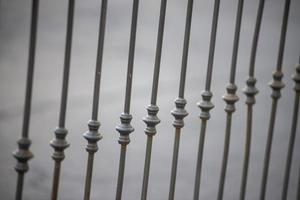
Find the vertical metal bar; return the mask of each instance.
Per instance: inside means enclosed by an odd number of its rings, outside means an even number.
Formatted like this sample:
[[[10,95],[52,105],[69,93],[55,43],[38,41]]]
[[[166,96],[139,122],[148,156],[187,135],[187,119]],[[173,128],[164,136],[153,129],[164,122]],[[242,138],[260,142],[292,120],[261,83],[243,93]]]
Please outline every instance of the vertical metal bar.
[[[16,200],[20,200],[22,199],[22,195],[24,180],[24,173],[18,173],[17,184],[15,198]]]
[[[273,74],[273,79],[269,84],[269,85],[272,89],[272,95],[271,93],[272,100],[272,104],[270,118],[268,131],[267,142],[265,150],[263,170],[261,186],[260,195],[260,200],[264,200],[266,191],[268,174],[269,168],[269,164],[271,153],[273,135],[276,116],[277,106],[278,101],[281,96],[281,90],[284,86],[284,82],[283,84],[282,80],[283,75],[282,70],[282,65],[285,43],[285,42],[287,27],[289,12],[290,4],[290,0],[286,0],[285,5],[282,24],[281,31],[279,47],[278,58],[277,63],[276,70]]]
[[[198,200],[199,198],[200,192],[201,174],[202,170],[201,172],[202,167],[203,155],[204,147],[205,135],[207,120],[205,120],[201,118],[202,119],[201,126],[199,141],[198,148],[197,160],[196,171],[194,189],[194,193],[193,198],[194,200]],[[211,107],[213,107],[213,104],[211,104]]]
[[[294,85],[295,95],[294,103],[293,116],[291,130],[291,132],[288,149],[286,164],[285,169],[284,179],[282,195],[282,200],[286,200],[288,191],[289,181],[291,167],[295,141],[297,125],[299,108],[300,90],[300,60],[298,64],[296,67],[296,72],[293,76],[293,80],[295,81],[295,87]]]
[[[175,136],[173,148],[173,155],[172,162],[170,186],[169,199],[169,200],[173,200],[174,199],[175,191],[176,178],[177,170],[178,157],[180,141],[180,128],[176,128],[175,131]]]
[[[116,200],[118,200],[122,199],[123,182],[124,178],[125,165],[126,155],[126,145],[121,145],[120,153],[119,168],[118,179],[117,183]]]
[[[29,126],[30,120],[31,104],[32,94],[33,80],[34,70],[35,52],[36,46],[37,30],[38,16],[38,12],[39,0],[32,0],[31,21],[30,39],[29,46],[29,54],[26,87],[25,102],[24,109],[23,124],[22,135],[18,142],[18,149],[12,153],[15,158],[16,158],[17,162],[15,169],[18,174],[16,190],[15,197],[16,200],[21,200],[22,197],[24,178],[25,173],[29,170],[28,162],[33,156],[29,149],[31,142],[29,138]]]
[[[232,120],[232,115],[235,110],[235,104],[239,99],[237,95],[236,96],[237,87],[235,84],[236,67],[239,43],[241,24],[242,21],[243,7],[244,0],[239,0],[238,2],[238,6],[236,20],[234,39],[233,48],[232,59],[231,63],[230,76],[229,84],[226,89],[227,89],[227,94],[223,95],[223,100],[226,102],[225,111],[227,114],[225,136],[224,146],[223,159],[221,169],[221,173],[219,185],[218,195],[217,199],[222,200],[223,198],[224,189],[226,174],[228,158],[230,143],[231,128]]]
[[[258,90],[255,86],[256,82],[256,79],[254,75],[255,67],[256,55],[258,42],[260,30],[264,7],[265,0],[260,0],[259,3],[257,14],[255,27],[254,34],[252,42],[252,45],[250,58],[249,73],[248,78],[246,82],[246,86],[243,91],[246,96],[247,97],[245,102],[247,106],[247,112],[246,131],[246,135],[245,148],[243,165],[241,185],[240,192],[240,200],[244,200],[245,199],[247,183],[248,171],[249,161],[251,149],[252,126],[253,112],[253,107],[256,101],[255,96],[258,92]]]
[[[94,87],[93,105],[92,114],[92,120],[97,120],[98,118],[99,97],[100,91],[100,85],[102,66],[103,54],[105,34],[106,25],[107,7],[107,0],[102,0],[101,8],[101,12],[99,28],[98,43],[98,47],[96,65]]]
[[[201,95],[202,97],[202,101],[197,103],[199,108],[201,109],[201,113],[200,113],[199,117],[201,120],[201,125],[199,141],[198,148],[197,160],[196,169],[194,189],[193,200],[199,200],[200,188],[202,168],[203,154],[205,137],[207,121],[208,120],[210,119],[210,110],[214,108],[214,106],[212,102],[211,103],[211,99],[213,95],[211,91],[210,90],[212,78],[213,67],[215,47],[217,31],[217,29],[219,14],[220,0],[215,0],[214,2],[214,6],[212,23],[210,41],[207,71],[205,89],[202,93]]]
[[[88,144],[86,146],[86,150],[88,153],[87,168],[86,173],[84,193],[84,200],[89,200],[90,198],[91,187],[94,155],[98,150],[97,142],[102,139],[102,135],[98,130],[100,126],[100,122],[98,120],[98,107],[99,103],[100,85],[102,67],[103,53],[105,33],[106,24],[107,6],[107,0],[102,0],[101,9],[98,40],[98,47],[96,64],[94,84],[93,101],[92,113],[92,117],[88,124],[88,131],[83,134],[83,137],[87,140]]]
[[[252,133],[252,126],[253,110],[253,106],[249,106],[249,104],[248,103],[247,110],[246,135],[246,139],[244,156],[243,169],[242,174],[242,178],[240,192],[240,200],[244,200],[245,198],[246,189],[248,173],[249,162],[250,154],[251,143]]]
[[[125,164],[126,158],[126,150],[128,143],[129,145],[130,139],[129,134],[135,130],[130,123],[132,119],[132,115],[130,113],[130,108],[131,92],[132,86],[133,70],[134,62],[135,48],[136,36],[137,26],[138,12],[139,0],[133,0],[132,18],[131,23],[131,28],[129,50],[128,62],[127,73],[126,87],[125,96],[124,111],[120,117],[121,124],[116,127],[116,129],[120,134],[118,142],[121,146],[120,152],[120,156],[118,176],[116,194],[116,200],[121,200],[122,196],[123,183],[124,179]]]
[[[51,195],[51,199],[54,200],[52,199],[57,199],[59,186],[60,168],[61,170],[61,162],[55,162],[54,166],[53,177],[52,188]]]
[[[67,96],[68,88],[69,76],[70,66],[71,54],[73,26],[74,10],[75,4],[75,0],[69,0],[68,11],[67,26],[66,35],[65,54],[64,66],[63,81],[61,99],[60,111],[59,122],[59,127],[64,127],[65,125],[66,112],[67,102]]]
[[[150,168],[151,157],[152,147],[153,136],[147,136],[146,154],[145,157],[144,171],[143,180],[142,188],[141,199],[143,200],[147,199],[147,194],[148,184]]]
[[[124,109],[124,113],[129,113],[130,109],[131,93],[133,73],[134,59],[135,52],[136,34],[137,26],[138,10],[139,0],[133,0],[133,6],[132,15],[131,28],[130,39],[129,50],[128,63],[127,76],[126,87]]]
[[[232,119],[232,113],[228,113],[227,115],[226,124],[226,129],[224,145],[224,149],[222,162],[220,179],[219,184],[218,195],[217,199],[219,200],[223,199],[223,194],[225,182],[227,165],[228,159],[229,150],[230,140],[231,123]]]
[[[216,41],[217,29],[219,14],[220,0],[215,0],[214,5],[213,17],[212,22],[211,33],[209,51],[208,64],[207,68],[206,83],[205,87],[206,91],[209,91],[211,86],[211,82],[213,69],[214,60],[215,46]]]
[[[298,181],[297,194],[297,198],[295,199],[300,199],[300,169],[299,167],[298,176]]]
[[[193,0],[190,0],[188,1],[186,18],[185,31],[183,48],[181,73],[180,75],[179,94],[179,98],[184,98],[184,92],[186,75],[186,71],[188,59],[189,47],[190,35],[192,18],[193,4]]]
[[[255,64],[256,59],[257,45],[258,43],[260,30],[261,24],[264,8],[265,0],[260,0],[259,3],[257,14],[255,27],[254,34],[252,42],[252,45],[250,58],[249,71],[249,75],[250,77],[254,76]]]
[[[174,141],[173,154],[171,172],[170,182],[169,195],[169,200],[173,200],[174,198],[175,192],[175,188],[177,172],[178,155],[179,149],[180,138],[181,130],[184,126],[184,120],[183,120],[188,114],[188,113],[185,109],[186,101],[184,97],[184,93],[186,76],[186,72],[188,59],[189,47],[190,35],[192,19],[193,4],[193,0],[189,0],[187,6],[186,20],[185,25],[185,29],[183,49],[181,69],[180,77],[179,90],[178,98],[175,101],[175,107],[171,112],[175,119],[173,122],[173,125],[175,129],[175,136]]]
[[[84,199],[84,200],[89,199],[90,199],[91,188],[92,176],[93,167],[94,157],[94,153],[89,153],[88,156],[87,166],[85,182]]]
[[[68,11],[67,28],[66,33],[65,56],[64,65],[63,80],[61,97],[61,101],[59,119],[59,124],[55,131],[55,137],[51,142],[50,140],[50,145],[54,148],[54,152],[52,157],[55,162],[54,167],[52,187],[51,198],[52,200],[56,200],[58,195],[59,183],[61,164],[62,160],[65,158],[64,151],[69,145],[65,139],[68,132],[65,126],[65,122],[67,103],[68,86],[69,78],[70,65],[71,51],[72,42],[73,22],[75,0],[69,0]]]
[[[156,104],[157,100],[157,93],[158,89],[159,75],[161,60],[161,56],[163,40],[164,29],[165,19],[167,0],[161,0],[160,13],[159,21],[158,34],[156,48],[156,52],[154,68],[153,80],[152,85],[151,104],[147,108],[148,115],[145,117],[143,119],[147,126],[145,130],[145,134],[147,135],[147,142],[145,158],[144,171],[142,187],[141,200],[147,200],[147,194],[148,184],[150,169],[151,158],[152,144],[153,136],[157,133],[156,129],[156,125],[160,123],[160,121],[157,115],[159,108]]]
[[[151,103],[152,105],[156,105],[157,99],[157,92],[158,88],[159,76],[161,61],[162,48],[163,42],[164,30],[165,22],[166,8],[167,4],[167,0],[161,0],[160,11],[159,23],[158,30],[157,40],[156,49],[155,62],[154,67],[154,71],[152,84]]]

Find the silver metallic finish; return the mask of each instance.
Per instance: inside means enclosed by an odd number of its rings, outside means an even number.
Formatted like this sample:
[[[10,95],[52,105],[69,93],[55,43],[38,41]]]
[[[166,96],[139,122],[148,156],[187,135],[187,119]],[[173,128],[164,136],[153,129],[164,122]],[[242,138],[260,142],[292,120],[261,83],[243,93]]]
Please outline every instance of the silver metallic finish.
[[[287,198],[288,189],[289,183],[290,173],[292,161],[293,153],[294,149],[294,145],[296,136],[297,125],[299,108],[300,90],[300,61],[296,67],[296,72],[292,77],[295,82],[295,84],[294,88],[295,94],[294,105],[292,122],[290,139],[289,140],[289,144],[288,148],[287,159],[285,169],[284,179],[283,186],[282,196],[282,200],[286,200]]]
[[[98,120],[98,108],[99,104],[100,84],[102,67],[103,53],[104,42],[105,34],[106,21],[107,5],[107,0],[102,0],[101,11],[99,30],[98,41],[98,46],[96,66],[94,84],[93,102],[92,113],[92,119],[88,123],[88,131],[83,134],[83,137],[87,140],[88,144],[86,146],[86,150],[88,153],[87,168],[86,173],[84,193],[84,200],[89,200],[90,198],[91,187],[94,155],[94,153],[98,151],[98,147],[97,142],[102,139],[102,135],[100,134],[98,130],[100,126],[100,122]]]
[[[275,123],[276,116],[277,106],[278,101],[281,96],[281,90],[284,86],[284,82],[283,84],[282,80],[283,75],[282,70],[282,66],[286,35],[288,20],[290,4],[290,0],[286,0],[285,5],[282,24],[279,48],[277,64],[276,70],[273,74],[273,79],[269,84],[272,89],[272,95],[271,93],[272,100],[272,104],[270,118],[268,131],[267,142],[265,150],[263,170],[261,186],[260,195],[260,200],[264,200],[267,186],[267,181],[269,168],[269,164],[271,153],[273,135]]]
[[[202,168],[203,154],[205,137],[207,121],[208,120],[210,119],[210,110],[214,108],[214,106],[211,100],[213,93],[210,91],[212,76],[214,57],[216,39],[219,14],[220,0],[215,0],[214,5],[212,24],[210,42],[208,62],[206,79],[205,90],[203,91],[201,95],[202,97],[202,101],[197,103],[198,106],[201,110],[199,117],[201,120],[201,127],[199,140],[198,149],[196,169],[194,189],[193,200],[199,200],[200,188]]]
[[[173,122],[173,126],[175,127],[175,134],[173,150],[173,154],[171,172],[170,184],[169,193],[169,200],[173,200],[174,199],[177,170],[178,156],[180,140],[181,128],[183,128],[184,124],[184,123],[183,119],[188,115],[187,111],[185,109],[186,101],[184,98],[184,91],[185,87],[186,73],[188,57],[189,46],[191,26],[192,18],[193,4],[193,0],[189,0],[187,5],[187,9],[185,29],[182,60],[180,77],[179,90],[178,98],[175,101],[175,105],[176,107],[171,112],[175,119]]]
[[[156,125],[160,123],[160,121],[157,115],[159,108],[156,104],[159,78],[159,74],[161,61],[161,56],[163,40],[164,29],[165,19],[166,12],[167,0],[161,0],[160,14],[158,32],[155,61],[154,68],[153,80],[152,85],[151,104],[147,108],[148,115],[143,119],[147,126],[145,130],[145,134],[147,135],[147,142],[145,158],[144,171],[142,188],[141,199],[146,200],[147,198],[147,194],[148,184],[150,169],[151,158],[152,144],[153,137],[156,133]]]
[[[22,198],[23,186],[25,173],[29,170],[28,162],[33,156],[29,149],[31,142],[29,138],[29,128],[31,108],[32,90],[33,84],[34,66],[35,56],[36,44],[37,32],[38,14],[39,0],[32,0],[31,21],[30,36],[29,53],[26,88],[25,101],[24,110],[23,123],[22,134],[21,138],[17,141],[18,145],[18,149],[12,153],[15,158],[16,158],[17,162],[15,169],[18,174],[16,190],[15,197],[16,200],[21,200]]]
[[[52,157],[55,162],[53,176],[52,188],[51,197],[52,200],[56,200],[58,195],[59,183],[61,164],[62,160],[65,158],[64,151],[69,145],[65,138],[68,132],[65,126],[65,121],[67,102],[68,87],[69,77],[70,66],[71,50],[72,40],[73,20],[74,12],[75,0],[69,0],[68,14],[67,25],[66,37],[65,56],[64,67],[63,78],[63,82],[61,98],[60,113],[59,120],[59,124],[55,131],[55,138],[50,141],[50,145],[54,148],[54,152]]]
[[[236,20],[233,49],[231,65],[229,85],[227,87],[227,94],[223,95],[223,99],[226,103],[225,110],[227,113],[226,125],[225,136],[224,146],[223,159],[221,169],[221,173],[218,192],[218,196],[217,198],[218,200],[222,200],[223,196],[226,174],[228,158],[230,143],[231,128],[232,120],[232,115],[235,110],[235,104],[239,99],[237,95],[236,96],[237,87],[235,84],[236,67],[237,61],[238,50],[240,34],[241,24],[242,20],[243,8],[244,0],[239,0],[238,2],[238,6]]]
[[[120,135],[118,141],[121,146],[120,152],[120,156],[118,176],[116,195],[116,200],[120,200],[122,197],[122,193],[124,178],[125,165],[126,157],[126,148],[130,141],[129,134],[135,130],[130,123],[132,119],[132,115],[130,113],[130,109],[131,91],[132,87],[133,69],[134,64],[135,46],[136,38],[137,24],[138,14],[139,0],[133,0],[132,18],[131,25],[130,41],[129,48],[127,75],[126,87],[125,96],[124,111],[120,117],[121,124],[116,127],[116,129]]]
[[[256,101],[255,96],[258,92],[258,90],[255,85],[256,83],[256,79],[254,76],[255,64],[257,48],[260,30],[263,13],[265,0],[260,0],[258,8],[256,21],[254,33],[252,44],[251,52],[248,78],[246,82],[246,86],[243,91],[246,96],[247,97],[245,102],[247,106],[247,110],[246,133],[246,138],[245,145],[244,160],[243,165],[242,178],[240,192],[240,200],[244,200],[245,198],[246,193],[247,181],[249,161],[251,149],[252,126],[253,112],[253,107]]]

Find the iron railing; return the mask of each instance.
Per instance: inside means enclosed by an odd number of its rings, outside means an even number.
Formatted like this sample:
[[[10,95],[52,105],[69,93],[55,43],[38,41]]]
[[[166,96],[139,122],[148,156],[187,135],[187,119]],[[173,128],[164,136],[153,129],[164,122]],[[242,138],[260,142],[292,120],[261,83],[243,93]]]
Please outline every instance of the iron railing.
[[[147,126],[145,130],[145,133],[147,136],[146,153],[145,158],[144,171],[142,187],[141,199],[145,200],[147,197],[148,184],[149,180],[150,168],[151,157],[152,145],[153,136],[157,133],[155,126],[161,122],[157,116],[159,108],[156,104],[157,102],[157,98],[159,78],[161,59],[163,40],[164,30],[165,18],[166,12],[167,0],[162,0],[161,3],[159,23],[158,32],[155,61],[154,68],[153,81],[152,85],[151,104],[147,108],[148,115],[143,119]]]
[[[22,135],[18,142],[19,148],[13,154],[17,161],[15,168],[18,174],[15,196],[15,200],[21,200],[24,183],[24,177],[29,168],[27,163],[33,156],[29,149],[31,142],[29,138],[29,128],[34,69],[35,51],[37,36],[37,31],[39,0],[32,0],[32,8],[29,53],[26,91],[23,121]],[[69,0],[65,50],[65,55],[61,101],[58,126],[55,130],[55,137],[50,143],[54,150],[52,157],[54,161],[54,167],[51,198],[53,200],[58,199],[59,181],[62,161],[65,157],[64,150],[70,145],[66,140],[67,130],[65,126],[68,87],[71,55],[73,24],[75,0]],[[91,119],[88,123],[88,131],[82,135],[87,141],[86,150],[88,154],[84,193],[84,200],[90,199],[93,171],[94,154],[98,151],[97,142],[103,137],[98,131],[100,124],[98,117],[98,113],[100,90],[100,84],[104,46],[108,0],[102,0],[98,41],[98,48],[94,84],[92,115]],[[121,123],[115,128],[120,134],[118,141],[120,145],[120,156],[117,185],[115,199],[122,200],[122,194],[125,170],[126,150],[130,140],[129,135],[135,130],[131,125],[132,116],[130,112],[135,46],[138,20],[139,0],[133,0],[132,15],[125,97],[124,110],[120,117]],[[141,200],[146,200],[148,188],[153,137],[157,133],[156,126],[161,122],[157,116],[159,109],[157,105],[157,99],[164,32],[165,20],[167,8],[167,0],[161,0],[153,78],[150,104],[147,108],[148,115],[143,120],[146,124],[145,132],[147,136],[147,140],[141,196]],[[201,111],[199,116],[201,121],[193,199],[198,200],[200,196],[200,191],[205,139],[207,123],[211,116],[209,111],[215,107],[211,101],[213,94],[211,90],[218,21],[219,17],[220,0],[215,0],[213,13],[205,88],[202,94],[202,101],[197,104]],[[181,132],[184,125],[183,119],[189,114],[185,109],[187,102],[184,96],[191,28],[192,22],[193,0],[188,0],[186,18],[178,97],[175,101],[175,109],[170,112],[175,118],[173,123],[175,133],[169,190],[169,200],[174,199],[180,139]],[[243,12],[244,0],[238,0],[237,9],[229,83],[226,88],[227,92],[222,98],[225,102],[226,122],[223,156],[217,199],[222,200],[224,191],[230,144],[231,126],[235,104],[239,99],[236,94],[237,86],[235,82],[240,34]],[[247,113],[246,128],[246,136],[241,184],[239,200],[245,199],[251,146],[253,119],[253,107],[256,101],[254,96],[259,92],[256,87],[255,68],[256,53],[258,46],[260,29],[262,21],[265,1],[261,0],[259,2],[251,51],[248,77],[244,91],[246,98]],[[273,80],[270,84],[272,91],[272,105],[264,160],[260,194],[259,200],[264,200],[266,192],[273,137],[278,101],[281,96],[281,90],[284,86],[282,80],[283,76],[282,67],[290,6],[291,0],[286,0],[284,10],[276,70],[273,74]],[[282,200],[286,200],[288,191],[290,174],[297,130],[297,123],[299,110],[300,86],[300,65],[298,62],[293,79],[295,83],[294,89],[295,93],[292,123],[287,154],[282,194]],[[297,198],[300,199],[300,171]]]
[[[73,21],[75,2],[74,0],[70,0],[69,3],[68,13],[67,26],[66,40],[65,55],[64,69],[63,76],[63,82],[61,99],[61,103],[59,119],[59,124],[55,131],[55,139],[50,141],[50,145],[54,148],[55,152],[53,153],[52,157],[55,162],[54,167],[52,188],[51,199],[57,199],[59,185],[60,171],[62,161],[65,157],[64,153],[64,149],[68,147],[69,145],[65,139],[68,132],[65,127],[65,123],[67,103],[68,84],[69,80],[70,65],[72,37],[73,25]]]
[[[31,110],[31,100],[32,96],[33,78],[34,70],[35,52],[36,46],[37,30],[38,16],[39,0],[32,0],[31,22],[30,39],[29,51],[28,66],[27,77],[26,90],[25,101],[23,121],[23,125],[21,139],[18,140],[18,144],[19,148],[13,154],[17,161],[15,168],[18,174],[17,184],[16,188],[15,199],[22,199],[23,186],[25,173],[28,171],[29,167],[27,162],[34,156],[29,150],[31,144],[31,140],[29,138],[29,126]]]
[[[92,119],[88,122],[88,126],[89,130],[82,135],[87,141],[88,143],[86,147],[86,151],[88,152],[88,156],[86,176],[85,180],[84,199],[90,199],[90,195],[92,178],[94,155],[98,150],[97,142],[102,139],[102,135],[98,131],[100,124],[98,120],[98,110],[100,90],[100,84],[102,65],[103,51],[105,31],[106,20],[107,0],[102,1],[101,12],[100,23],[99,28],[98,49],[95,74],[94,87],[93,101],[92,112]]]

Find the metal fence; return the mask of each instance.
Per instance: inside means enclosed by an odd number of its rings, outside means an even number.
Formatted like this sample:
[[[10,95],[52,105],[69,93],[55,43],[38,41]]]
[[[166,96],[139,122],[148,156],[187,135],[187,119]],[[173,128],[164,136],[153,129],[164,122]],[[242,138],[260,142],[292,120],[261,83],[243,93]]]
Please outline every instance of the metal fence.
[[[30,150],[31,140],[29,136],[29,129],[34,70],[34,64],[36,52],[37,30],[39,7],[39,0],[32,0],[30,39],[27,79],[22,134],[18,142],[18,148],[13,154],[17,161],[15,168],[18,174],[16,185],[15,200],[22,200],[22,191],[27,188],[24,179],[25,175],[29,168],[29,161],[33,156]],[[61,165],[65,157],[64,151],[69,145],[66,139],[68,132],[65,126],[72,41],[74,10],[75,0],[69,0],[68,9],[64,65],[62,89],[58,125],[54,133],[54,139],[49,142],[54,151],[52,157],[54,161],[54,166],[51,197],[52,200],[58,199]],[[98,149],[98,143],[102,138],[99,128],[98,113],[102,64],[104,48],[108,0],[102,0],[99,29],[97,59],[94,82],[93,100],[91,118],[88,124],[88,130],[82,135],[87,141],[86,150],[88,154],[83,199],[88,200],[92,191],[93,166],[94,156]],[[164,33],[165,19],[167,7],[167,0],[161,0],[152,88],[150,103],[147,107],[147,116],[142,119],[146,125],[145,132],[147,140],[141,195],[141,199],[147,199],[147,194],[150,170],[153,137],[157,134],[156,126],[161,122],[157,115],[159,111],[157,99]],[[132,116],[130,112],[131,102],[131,95],[135,50],[139,4],[139,0],[133,0],[131,28],[130,36],[126,87],[124,109],[120,116],[120,124],[116,128],[120,135],[118,141],[120,145],[120,157],[115,199],[122,199],[122,193],[124,178],[127,146],[130,142],[130,135],[134,130],[131,124]],[[201,191],[201,180],[203,161],[206,127],[210,125],[210,110],[215,107],[211,101],[213,94],[211,88],[219,13],[220,0],[215,0],[214,5],[211,30],[206,80],[204,90],[201,95],[202,99],[198,104],[200,111],[200,134],[196,165],[193,199],[197,200]],[[259,91],[256,87],[255,68],[256,55],[259,39],[260,29],[264,11],[265,0],[259,0],[256,20],[252,43],[249,67],[249,72],[244,91],[246,98],[246,137],[241,178],[241,185],[235,188],[240,191],[238,199],[242,200],[246,198],[247,178],[250,158],[255,96]],[[185,87],[189,48],[193,6],[193,0],[187,0],[186,18],[178,96],[175,101],[175,108],[170,112],[174,117],[173,125],[175,130],[173,153],[169,189],[169,200],[175,199],[175,189],[181,131],[184,127],[184,119],[189,113],[184,109],[187,102],[185,98]],[[243,15],[244,0],[238,0],[230,71],[229,81],[226,87],[227,93],[222,97],[225,102],[226,122],[224,146],[219,180],[217,199],[222,200],[224,191],[230,144],[232,117],[236,109],[235,104],[239,99],[236,93],[238,87],[235,83],[240,34]],[[259,199],[264,200],[267,187],[273,136],[278,104],[284,84],[282,80],[283,75],[282,67],[290,6],[291,0],[286,0],[283,10],[281,33],[279,43],[277,64],[271,81],[269,85],[272,89],[271,100],[271,111],[268,126],[268,131],[263,164],[263,171],[260,184]],[[285,166],[284,177],[282,188],[278,188],[282,193],[281,200],[287,199],[294,146],[297,128],[300,88],[300,62],[299,60],[293,77],[294,85],[294,104]],[[298,190],[296,199],[300,199],[300,174],[299,177]]]

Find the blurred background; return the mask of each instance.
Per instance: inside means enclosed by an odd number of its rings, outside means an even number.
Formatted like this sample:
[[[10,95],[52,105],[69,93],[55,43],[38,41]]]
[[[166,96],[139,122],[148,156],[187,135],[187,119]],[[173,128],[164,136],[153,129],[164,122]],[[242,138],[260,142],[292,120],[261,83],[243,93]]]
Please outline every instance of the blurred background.
[[[50,198],[53,168],[52,151],[49,142],[54,136],[53,132],[58,122],[63,66],[68,0],[41,0],[40,3],[34,81],[30,127],[31,149],[35,157],[29,161],[30,169],[26,174],[24,192],[24,200],[45,200]],[[14,170],[15,160],[10,153],[17,148],[16,141],[21,135],[28,53],[31,0],[0,0],[0,178],[0,199],[14,199],[17,174]],[[82,1],[78,0],[75,7],[74,29],[66,126],[69,131],[67,138],[71,145],[65,152],[66,158],[63,162],[59,195],[60,199],[67,200],[81,199],[83,194],[87,155],[85,150],[86,140],[81,136],[87,129],[87,121],[91,118],[92,96],[101,0]],[[100,96],[99,119],[102,125],[100,130],[104,137],[99,143],[99,150],[95,156],[91,199],[114,199],[116,186],[119,158],[119,145],[117,141],[119,134],[115,129],[123,109],[132,4],[132,0],[110,0],[108,4],[107,22]],[[148,197],[152,200],[160,200],[167,199],[168,194],[174,133],[170,111],[174,108],[174,100],[178,94],[179,80],[187,0],[169,0],[167,7],[165,30],[158,97],[159,115],[161,122],[157,127],[158,133],[154,138]],[[131,108],[133,117],[132,124],[136,130],[131,134],[131,142],[128,147],[123,194],[123,200],[140,199],[146,139],[142,117],[146,116],[146,107],[150,102],[151,89],[160,3],[159,0],[140,0]],[[176,200],[192,199],[200,124],[198,116],[200,109],[195,105],[201,98],[200,94],[204,87],[206,72],[213,6],[213,0],[200,0],[194,2],[192,26],[185,97],[188,103],[186,107],[189,114],[185,119],[185,126],[182,131],[176,188]],[[237,0],[221,1],[212,85],[214,108],[211,112],[212,117],[208,123],[204,154],[201,199],[216,199],[223,149],[225,122],[224,102],[221,98],[228,83],[237,4]],[[271,79],[276,63],[284,4],[284,0],[266,0],[257,55],[256,70],[257,86],[260,91],[254,108],[253,135],[247,192],[247,200],[258,199],[271,103],[271,90],[267,84]],[[292,116],[294,94],[292,89],[293,83],[291,77],[300,54],[300,1],[293,0],[291,4],[283,66],[285,87],[282,91],[282,97],[279,102],[270,166],[267,194],[267,199],[275,200],[280,198]],[[242,92],[248,72],[251,45],[259,0],[245,0],[244,7],[236,79],[240,101],[236,103],[237,110],[234,114],[224,199],[233,200],[238,198],[244,150],[246,113],[245,96]],[[295,199],[298,172],[300,163],[300,137],[298,127],[293,164],[291,172],[289,199]]]

